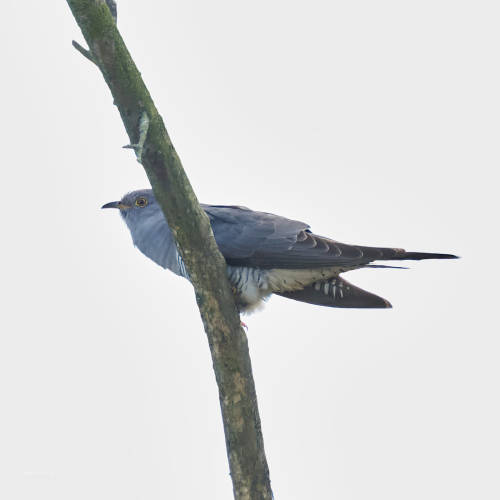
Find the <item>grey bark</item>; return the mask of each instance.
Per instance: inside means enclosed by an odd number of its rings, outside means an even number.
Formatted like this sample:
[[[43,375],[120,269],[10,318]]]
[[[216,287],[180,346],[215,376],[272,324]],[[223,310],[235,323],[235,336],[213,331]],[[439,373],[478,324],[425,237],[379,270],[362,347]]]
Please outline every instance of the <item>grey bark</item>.
[[[264,451],[261,427],[246,335],[242,328],[226,273],[226,264],[215,243],[208,218],[202,211],[159,114],[134,62],[127,49],[105,0],[66,0],[89,46],[88,51],[74,42],[75,47],[99,68],[110,90],[132,144],[139,143],[141,117],[148,116],[149,124],[140,159],[159,203],[176,238],[179,249],[191,279],[210,348],[218,388],[234,495],[237,500],[272,499],[268,467]]]

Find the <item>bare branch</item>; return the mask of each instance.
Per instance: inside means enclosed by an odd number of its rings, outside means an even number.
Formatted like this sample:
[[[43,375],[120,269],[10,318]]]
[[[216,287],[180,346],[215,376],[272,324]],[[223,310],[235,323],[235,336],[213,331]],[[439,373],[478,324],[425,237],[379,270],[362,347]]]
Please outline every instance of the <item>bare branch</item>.
[[[239,500],[272,500],[272,496],[250,359],[246,335],[242,328],[226,273],[226,264],[216,245],[208,218],[201,209],[155,105],[119,33],[107,3],[102,0],[66,0],[81,29],[92,55],[110,89],[132,145],[141,145],[140,159],[150,181],[156,198],[161,207],[176,238],[179,249],[193,285],[211,352],[222,412],[228,457],[235,498]],[[141,129],[141,119],[145,113],[149,120],[146,136]]]

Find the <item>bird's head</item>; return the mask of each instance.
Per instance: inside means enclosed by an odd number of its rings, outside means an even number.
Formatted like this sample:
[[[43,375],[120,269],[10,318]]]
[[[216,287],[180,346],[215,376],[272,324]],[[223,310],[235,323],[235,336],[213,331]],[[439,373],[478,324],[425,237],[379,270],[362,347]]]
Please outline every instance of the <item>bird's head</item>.
[[[158,212],[159,207],[151,189],[143,189],[130,192],[123,196],[121,200],[107,203],[101,207],[102,209],[111,208],[119,209],[120,214],[127,223],[129,225],[135,221],[143,220]]]
[[[177,253],[175,243],[172,234],[161,209],[155,198],[151,189],[143,189],[130,192],[123,196],[120,201],[115,201],[105,204],[100,208],[113,208],[118,209],[130,232],[135,246],[142,252],[158,264],[178,273]]]

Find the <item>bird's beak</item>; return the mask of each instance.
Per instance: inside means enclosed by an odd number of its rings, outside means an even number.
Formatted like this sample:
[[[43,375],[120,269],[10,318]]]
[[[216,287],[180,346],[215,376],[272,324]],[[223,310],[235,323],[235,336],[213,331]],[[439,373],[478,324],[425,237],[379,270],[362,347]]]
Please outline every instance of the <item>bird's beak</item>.
[[[114,208],[118,209],[119,207],[119,202],[117,201],[112,201],[114,202],[110,202],[105,204],[100,208],[103,209],[110,208]]]
[[[120,201],[112,201],[114,202],[110,202],[102,206],[101,209],[113,208],[122,210],[124,209],[131,208],[127,205],[122,204]]]

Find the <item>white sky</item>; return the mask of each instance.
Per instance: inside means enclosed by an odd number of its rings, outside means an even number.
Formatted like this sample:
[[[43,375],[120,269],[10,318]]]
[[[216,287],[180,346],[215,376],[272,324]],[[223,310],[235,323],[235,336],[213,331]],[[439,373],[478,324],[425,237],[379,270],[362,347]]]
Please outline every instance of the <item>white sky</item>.
[[[498,145],[500,106],[498,4],[492,1],[266,2],[119,0],[119,26],[155,100],[201,202],[239,204],[306,221],[319,233],[350,243],[399,246],[414,250],[458,253],[462,260],[411,263],[411,271],[368,270],[349,273],[347,279],[392,301],[394,310],[372,311],[326,309],[273,297],[264,311],[246,319],[268,460],[276,499],[394,500],[499,499],[500,436],[498,306]],[[2,217],[0,387],[0,498],[29,500],[190,499],[228,500],[232,498],[218,399],[207,343],[190,285],[151,263],[134,248],[119,215],[98,208],[129,190],[147,186],[146,177],[130,150],[120,149],[128,140],[101,75],[71,47],[71,39],[83,40],[65,1],[3,3],[0,37],[2,52]]]

